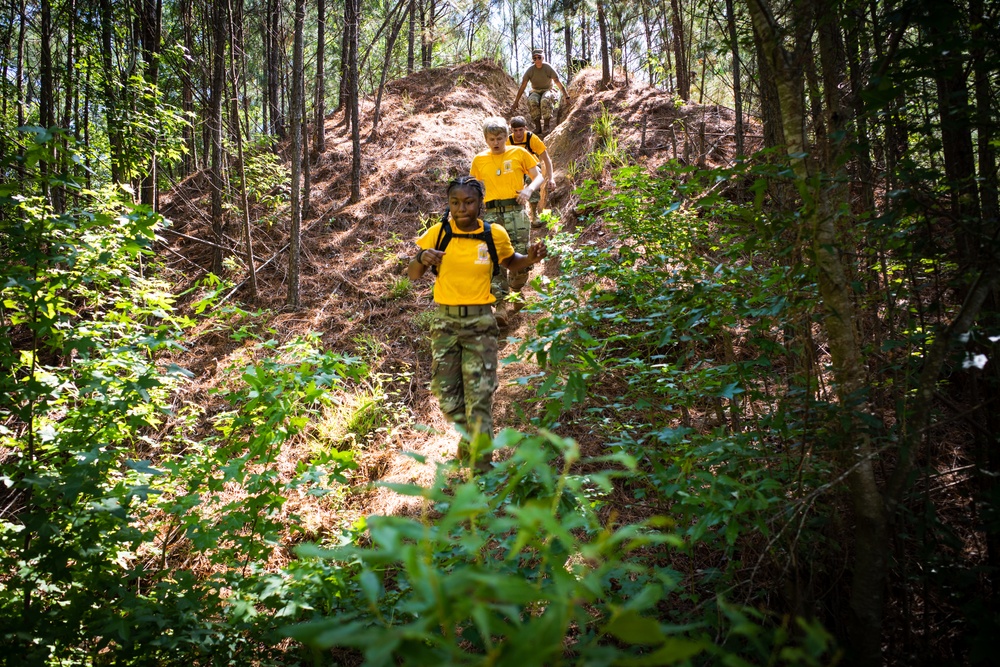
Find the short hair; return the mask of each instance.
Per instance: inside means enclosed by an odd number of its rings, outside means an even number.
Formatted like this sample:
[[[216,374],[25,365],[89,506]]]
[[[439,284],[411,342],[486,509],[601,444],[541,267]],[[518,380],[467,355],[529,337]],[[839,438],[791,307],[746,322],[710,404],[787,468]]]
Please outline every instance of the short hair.
[[[469,175],[462,175],[450,181],[447,188],[447,194],[449,197],[452,190],[459,187],[466,187],[470,188],[478,194],[478,198],[481,204],[485,197],[485,186],[483,182]]]
[[[488,117],[483,121],[482,128],[484,136],[487,136],[495,134],[508,134],[508,125],[506,120],[502,117],[495,116],[493,117]]]
[[[522,116],[513,116],[510,121],[510,128],[522,128],[527,126],[527,120]]]

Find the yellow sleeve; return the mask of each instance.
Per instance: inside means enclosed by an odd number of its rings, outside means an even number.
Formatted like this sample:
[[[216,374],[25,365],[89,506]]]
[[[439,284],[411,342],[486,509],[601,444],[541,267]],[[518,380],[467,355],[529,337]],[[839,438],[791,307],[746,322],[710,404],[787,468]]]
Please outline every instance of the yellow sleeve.
[[[434,248],[437,242],[438,236],[442,226],[441,221],[432,226],[417,239],[416,243],[420,249],[430,249]]]
[[[538,136],[533,134],[532,137],[532,150],[536,155],[540,155],[547,150],[547,149],[544,143]]]
[[[491,228],[492,235],[494,240],[494,244],[497,252],[498,260],[502,262],[507,258],[512,256],[515,252],[510,240],[508,232],[501,225],[493,224]]]

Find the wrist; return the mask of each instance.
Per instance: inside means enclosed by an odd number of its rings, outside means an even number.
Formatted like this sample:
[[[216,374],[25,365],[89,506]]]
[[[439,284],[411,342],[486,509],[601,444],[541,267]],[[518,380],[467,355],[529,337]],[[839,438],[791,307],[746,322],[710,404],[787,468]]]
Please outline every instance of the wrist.
[[[426,249],[421,249],[414,258],[417,263],[423,265],[422,257],[423,255],[426,251]]]

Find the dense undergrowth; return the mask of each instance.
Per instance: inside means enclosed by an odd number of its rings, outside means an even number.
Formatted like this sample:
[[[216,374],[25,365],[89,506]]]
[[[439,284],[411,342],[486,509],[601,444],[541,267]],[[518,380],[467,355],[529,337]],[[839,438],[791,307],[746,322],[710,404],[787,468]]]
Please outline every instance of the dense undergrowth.
[[[4,513],[0,525],[0,658],[10,664],[213,664],[780,665],[833,665],[842,654],[795,583],[802,562],[831,549],[831,495],[840,483],[821,447],[837,407],[827,400],[815,341],[801,333],[814,315],[815,283],[793,251],[791,219],[772,218],[756,206],[734,206],[717,193],[746,174],[668,169],[656,175],[625,166],[608,187],[584,186],[584,207],[621,241],[607,248],[579,244],[567,233],[551,240],[563,267],[559,280],[538,281],[537,332],[521,346],[544,370],[529,382],[537,389],[530,435],[505,429],[494,443],[512,454],[479,478],[445,465],[430,488],[396,485],[393,490],[423,499],[419,516],[373,518],[320,542],[302,541],[288,565],[272,567],[274,550],[294,536],[297,518],[283,509],[292,493],[334,494],[351,480],[352,451],[323,451],[285,478],[274,467],[279,448],[305,433],[341,387],[372,380],[364,361],[320,350],[314,337],[279,343],[260,330],[234,327],[231,336],[255,340],[255,360],[229,370],[217,396],[225,409],[172,404],[170,394],[187,372],[161,361],[196,322],[178,312],[149,261],[159,216],[115,197],[44,177],[36,165],[46,160],[50,136],[40,133],[22,164],[37,175],[33,193],[20,184],[3,189],[0,345],[0,427]],[[57,214],[45,201],[48,187],[69,188],[75,206]],[[839,586],[829,557],[818,557],[809,574]]]

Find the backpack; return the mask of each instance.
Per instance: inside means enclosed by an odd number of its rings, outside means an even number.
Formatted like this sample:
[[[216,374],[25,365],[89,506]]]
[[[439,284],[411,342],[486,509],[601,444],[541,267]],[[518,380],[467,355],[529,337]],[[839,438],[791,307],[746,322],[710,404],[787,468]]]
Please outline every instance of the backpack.
[[[526,130],[526,138],[524,144],[520,144],[514,143],[514,139],[513,134],[510,134],[508,138],[511,144],[511,145],[521,147],[528,151],[532,156],[537,158],[539,156],[531,149],[531,141],[534,135],[529,131]]]
[[[477,233],[462,233],[453,231],[450,221],[450,213],[446,211],[443,216],[442,223],[435,245],[435,250],[444,251],[453,237],[477,239],[485,242],[493,265],[492,276],[498,276],[500,265],[491,228],[491,223],[483,221],[484,229]],[[431,266],[434,275],[438,274],[438,266]]]

